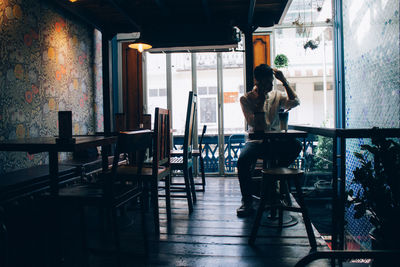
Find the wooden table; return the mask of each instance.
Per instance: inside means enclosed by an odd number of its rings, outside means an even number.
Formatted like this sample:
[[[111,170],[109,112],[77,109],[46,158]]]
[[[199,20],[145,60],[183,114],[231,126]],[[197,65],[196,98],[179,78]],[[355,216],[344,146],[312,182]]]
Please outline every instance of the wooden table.
[[[296,130],[290,130],[292,129],[285,131],[275,131],[255,132],[248,132],[249,139],[252,140],[264,140],[264,142],[268,142],[272,140],[283,139],[305,138],[309,135],[306,131]],[[267,166],[266,162],[264,161],[263,166],[265,169]]]
[[[344,232],[345,220],[344,216],[345,212],[346,190],[346,139],[379,137],[386,138],[400,138],[400,128],[360,128],[356,129],[334,128],[324,128],[307,126],[293,125],[292,128],[299,131],[306,131],[312,135],[318,135],[332,138],[333,142],[332,147],[332,158],[333,162],[332,173],[332,188],[333,192],[332,197],[332,246],[334,250],[341,250],[345,249],[345,239]]]
[[[28,152],[31,154],[45,152],[49,152],[49,163],[50,185],[51,194],[54,196],[58,194],[58,172],[59,168],[58,163],[58,152],[72,152],[92,147],[102,146],[102,164],[103,170],[108,170],[108,155],[109,149],[106,148],[117,141],[117,136],[112,136],[108,137],[104,136],[75,136],[75,143],[56,143],[56,137],[42,137],[23,139],[0,141],[0,151],[15,151]]]
[[[294,130],[289,130],[285,131],[275,131],[255,132],[249,132],[249,139],[257,140],[258,139],[264,139],[262,140],[268,139],[272,139],[291,138],[306,138],[308,134],[306,131]]]

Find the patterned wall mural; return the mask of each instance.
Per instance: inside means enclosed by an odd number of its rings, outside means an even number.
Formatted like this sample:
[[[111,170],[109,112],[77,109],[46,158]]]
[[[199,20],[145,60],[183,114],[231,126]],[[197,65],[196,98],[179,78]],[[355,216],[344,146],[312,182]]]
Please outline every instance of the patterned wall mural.
[[[58,12],[43,1],[33,0],[0,0],[0,140],[42,136],[53,136],[58,133],[57,112],[61,110],[71,110],[73,114],[73,134],[88,134],[102,129],[102,112],[101,75],[101,34],[85,24]],[[30,155],[22,152],[0,152],[0,173],[37,164],[41,164],[47,161],[45,154]]]
[[[375,126],[384,128],[393,127],[400,128],[400,56],[399,13],[399,1],[391,0],[344,0],[343,5],[344,56],[345,70],[345,80],[346,128],[369,128]],[[369,246],[367,235],[370,228],[369,221],[365,218],[358,220],[353,220],[353,211],[350,207],[346,216],[348,222],[347,229],[352,236],[357,238],[365,246]],[[347,141],[346,171],[347,185],[353,178],[353,172],[359,164],[353,153],[360,150],[360,145],[371,141],[367,139],[353,139]]]

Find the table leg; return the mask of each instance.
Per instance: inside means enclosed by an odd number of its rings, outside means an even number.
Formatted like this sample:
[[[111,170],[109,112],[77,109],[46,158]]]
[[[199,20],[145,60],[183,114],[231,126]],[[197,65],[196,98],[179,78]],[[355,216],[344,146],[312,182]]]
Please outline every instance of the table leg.
[[[108,156],[110,153],[110,146],[108,145],[106,146],[102,146],[102,168],[103,172],[107,171],[108,169]]]
[[[59,179],[58,175],[59,171],[58,160],[58,152],[56,151],[49,151],[49,164],[50,184],[50,192],[52,196],[57,196],[58,194],[58,185]]]
[[[337,244],[337,210],[338,202],[337,197],[338,181],[338,177],[337,150],[337,138],[333,136],[333,153],[332,160],[333,158],[332,175],[332,195],[332,247],[334,250],[338,249]]]
[[[345,196],[346,174],[345,164],[346,158],[346,139],[341,137],[340,142],[340,146],[341,146],[340,150],[341,156],[340,167],[341,175],[340,173],[339,202],[339,215],[340,213],[338,228],[339,226],[339,249],[345,249],[344,227],[345,207]]]
[[[49,207],[50,211],[53,215],[50,220],[50,226],[49,224],[51,234],[49,238],[50,238],[50,249],[49,247],[50,253],[49,258],[51,266],[60,266],[63,260],[61,244],[60,245],[59,239],[60,231],[58,218],[57,213],[59,212],[57,208],[57,203],[52,201],[52,203],[49,203]],[[52,197],[57,197],[59,192],[59,186],[58,188],[59,178],[58,153],[57,151],[49,151],[49,162],[50,184],[50,193]]]

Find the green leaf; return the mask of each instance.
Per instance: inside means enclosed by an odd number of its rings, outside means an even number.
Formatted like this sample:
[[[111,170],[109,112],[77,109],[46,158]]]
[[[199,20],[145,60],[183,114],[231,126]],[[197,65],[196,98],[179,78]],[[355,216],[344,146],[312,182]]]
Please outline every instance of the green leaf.
[[[350,189],[348,192],[348,193],[350,196],[354,196],[354,192],[353,189]]]
[[[354,152],[355,157],[359,159],[364,160],[364,158],[363,154],[356,152]]]

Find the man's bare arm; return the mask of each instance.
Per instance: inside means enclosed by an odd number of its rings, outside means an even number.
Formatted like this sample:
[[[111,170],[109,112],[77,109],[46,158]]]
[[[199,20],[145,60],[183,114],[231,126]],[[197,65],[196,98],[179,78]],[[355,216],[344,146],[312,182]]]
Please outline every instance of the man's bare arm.
[[[276,78],[277,79],[281,81],[285,89],[289,100],[294,100],[297,96],[294,91],[290,86],[288,82],[284,76],[281,70],[273,69],[274,75]]]

